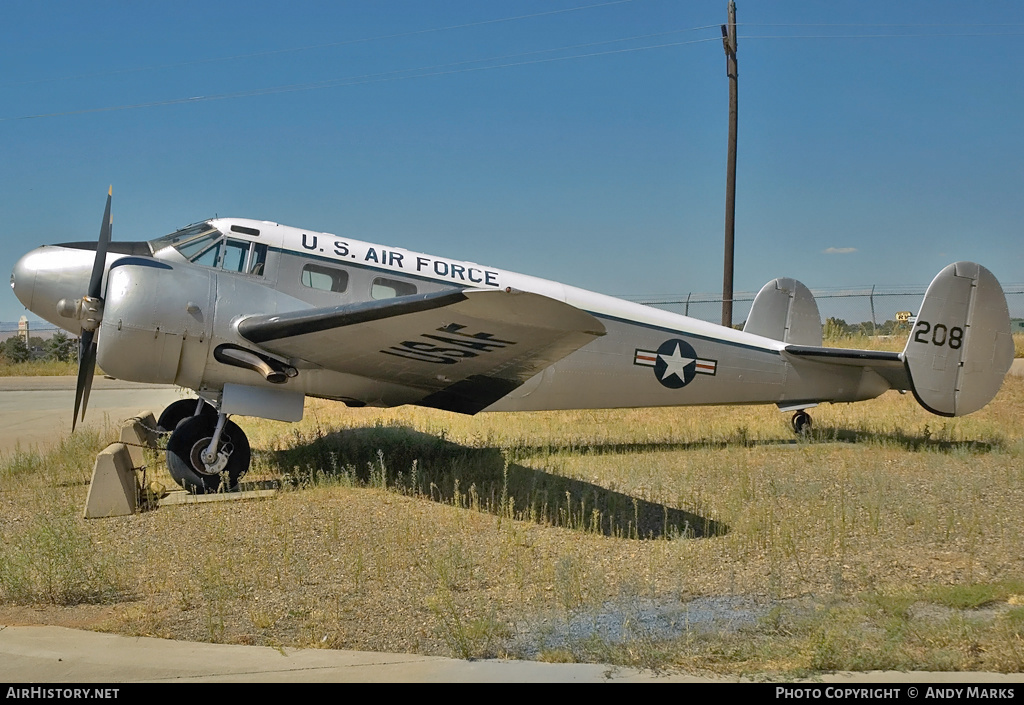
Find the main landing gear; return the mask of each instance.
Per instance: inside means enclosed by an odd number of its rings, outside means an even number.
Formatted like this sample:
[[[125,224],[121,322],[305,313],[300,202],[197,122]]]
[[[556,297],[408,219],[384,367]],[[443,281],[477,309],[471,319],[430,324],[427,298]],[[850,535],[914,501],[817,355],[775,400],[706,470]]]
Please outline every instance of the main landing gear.
[[[811,432],[812,426],[812,421],[811,417],[806,411],[801,409],[795,412],[791,421],[792,427],[795,433],[802,436],[807,435]]]
[[[157,430],[161,432],[171,432],[182,422],[189,417],[200,414],[212,416],[217,416],[217,410],[202,399],[182,399],[168,405],[161,414],[157,422]]]
[[[249,443],[243,431],[223,414],[201,400],[182,400],[171,404],[161,415],[157,426],[171,431],[166,453],[168,470],[175,481],[190,493],[199,494],[216,492],[223,485],[227,491],[236,489],[239,481],[249,469],[251,454]]]

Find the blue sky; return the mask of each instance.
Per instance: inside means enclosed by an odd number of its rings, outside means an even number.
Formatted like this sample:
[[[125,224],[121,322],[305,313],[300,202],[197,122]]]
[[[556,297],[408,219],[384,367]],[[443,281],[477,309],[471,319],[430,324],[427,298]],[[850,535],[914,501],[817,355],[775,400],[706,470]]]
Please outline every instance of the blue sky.
[[[114,239],[149,239],[213,215],[260,218],[532,274],[611,294],[664,295],[721,290],[728,91],[719,27],[725,18],[726,0],[566,0],[499,2],[381,0],[377,2],[5,2],[0,7],[0,264],[8,270],[22,253],[41,244],[97,237],[107,185],[114,184]],[[793,276],[810,286],[925,285],[944,264],[966,258],[985,264],[1005,283],[1024,283],[1024,5],[1010,2],[817,2],[740,0],[736,290],[755,290],[775,276]],[[0,298],[0,320],[12,321],[25,312],[11,292]]]

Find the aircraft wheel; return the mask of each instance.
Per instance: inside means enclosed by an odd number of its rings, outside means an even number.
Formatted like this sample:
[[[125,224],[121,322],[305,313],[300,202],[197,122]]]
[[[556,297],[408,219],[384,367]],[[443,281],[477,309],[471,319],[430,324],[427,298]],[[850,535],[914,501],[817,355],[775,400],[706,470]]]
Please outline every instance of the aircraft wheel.
[[[233,490],[249,468],[251,452],[247,438],[242,430],[230,420],[226,421],[221,435],[216,459],[210,464],[204,462],[202,455],[209,446],[217,425],[218,416],[202,414],[184,419],[172,433],[169,439],[166,453],[168,470],[177,483],[192,494],[215,493],[224,481],[228,490]]]
[[[162,432],[172,431],[185,419],[195,415],[199,399],[181,399],[170,404],[161,413],[157,422],[157,429]],[[204,402],[200,414],[205,415],[217,416],[217,410],[209,404]]]
[[[812,420],[810,416],[806,411],[800,410],[794,414],[791,421],[794,432],[799,435],[806,435],[810,433],[812,426]]]

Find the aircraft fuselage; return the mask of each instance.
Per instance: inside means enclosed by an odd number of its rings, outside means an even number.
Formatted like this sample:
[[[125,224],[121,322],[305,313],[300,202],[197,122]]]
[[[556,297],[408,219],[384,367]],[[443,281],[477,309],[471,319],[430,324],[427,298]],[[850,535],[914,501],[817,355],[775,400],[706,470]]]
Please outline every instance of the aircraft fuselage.
[[[482,265],[262,221],[222,218],[148,242],[148,253],[141,243],[119,243],[118,252],[108,252],[105,309],[99,332],[99,366],[110,375],[127,380],[173,383],[193,389],[214,402],[226,384],[271,388],[363,405],[388,406],[420,402],[428,392],[382,375],[342,373],[298,359],[270,359],[298,372],[284,383],[270,382],[252,369],[224,362],[224,346],[262,353],[237,332],[243,318],[457,289],[529,291],[571,305],[596,317],[606,332],[544,370],[483,409],[489,411],[772,403],[793,409],[823,401],[847,402],[873,398],[891,386],[868,368],[824,366],[813,361],[794,361],[782,354],[785,343],[555,282]],[[81,322],[58,313],[58,302],[81,295],[96,252],[80,244],[42,247],[20,259],[11,281],[19,300],[40,317],[77,335]],[[442,335],[435,330],[409,330],[407,335],[380,350],[380,355],[398,356],[424,366],[435,366],[438,374],[468,358],[487,355],[502,345],[485,339]]]

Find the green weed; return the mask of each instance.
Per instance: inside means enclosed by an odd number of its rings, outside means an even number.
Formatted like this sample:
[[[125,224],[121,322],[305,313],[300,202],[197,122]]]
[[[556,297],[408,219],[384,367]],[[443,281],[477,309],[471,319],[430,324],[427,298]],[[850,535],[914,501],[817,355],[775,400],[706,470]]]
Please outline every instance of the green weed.
[[[72,605],[84,603],[114,603],[131,594],[133,586],[115,558],[104,551],[84,529],[79,518],[59,509],[37,512],[22,527],[6,538],[4,549],[0,556],[0,596],[6,601],[22,604],[50,603],[57,605]]]

